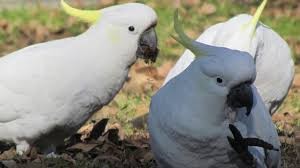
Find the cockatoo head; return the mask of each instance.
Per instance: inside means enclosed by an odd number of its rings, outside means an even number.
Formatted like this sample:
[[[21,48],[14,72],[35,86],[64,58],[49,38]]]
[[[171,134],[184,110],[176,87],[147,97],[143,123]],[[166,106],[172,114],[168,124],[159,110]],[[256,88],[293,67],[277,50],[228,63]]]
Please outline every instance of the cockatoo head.
[[[222,47],[211,46],[190,39],[184,32],[180,23],[178,19],[178,11],[176,11],[174,19],[174,24],[175,30],[179,37],[174,37],[177,41],[187,48],[193,52],[196,57],[196,59],[188,66],[192,68],[191,73],[195,73],[192,76],[194,77],[193,81],[198,82],[199,87],[201,87],[202,92],[209,93],[206,95],[213,95],[214,97],[225,98],[228,106],[232,108],[236,108],[247,107],[247,114],[249,114],[252,108],[253,102],[253,95],[251,85],[254,81],[256,76],[256,71],[255,64],[253,59],[249,53]]]
[[[150,61],[154,63],[158,55],[158,51],[157,47],[158,43],[156,33],[154,29],[157,23],[157,15],[153,9],[145,5],[137,3],[130,3],[112,6],[99,10],[82,10],[76,9],[70,6],[61,0],[61,4],[63,8],[69,15],[77,17],[84,21],[86,21],[94,24],[91,31],[103,31],[107,38],[107,43],[112,43],[115,48],[119,51],[125,53],[131,53],[135,56],[143,59],[147,62]]]

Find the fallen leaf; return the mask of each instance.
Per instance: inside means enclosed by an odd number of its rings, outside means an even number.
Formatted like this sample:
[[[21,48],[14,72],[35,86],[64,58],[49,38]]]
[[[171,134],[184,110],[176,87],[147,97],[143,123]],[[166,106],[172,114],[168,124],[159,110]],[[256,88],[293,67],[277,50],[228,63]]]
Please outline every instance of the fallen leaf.
[[[91,132],[90,131],[90,135],[89,138],[92,139],[96,140],[97,139],[102,135],[105,130],[107,124],[109,120],[110,119],[103,119],[96,124],[94,126]]]
[[[30,160],[34,160],[37,159],[38,155],[38,152],[36,148],[34,147],[33,146],[30,150],[29,156]]]
[[[76,163],[76,162],[70,155],[63,153],[65,154],[62,154],[61,158],[64,160],[69,162],[75,165]]]
[[[152,152],[148,151],[148,152],[144,154],[143,159],[144,157],[144,161],[148,162],[155,159],[154,158],[154,157]]]
[[[12,148],[8,150],[3,152],[0,156],[0,160],[9,160],[13,159],[16,155],[16,150],[13,148]]]
[[[65,143],[65,147],[69,147],[82,142],[81,137],[83,136],[81,134],[77,133],[75,134],[74,134],[68,138],[66,142]]]
[[[118,134],[119,140],[124,140],[125,138],[125,133],[123,129],[119,123],[115,123],[109,126],[109,130],[112,129],[117,129],[118,130]]]
[[[74,151],[78,150],[84,152],[88,152],[90,151],[99,145],[100,144],[91,144],[83,143],[80,143],[76,144],[66,149],[69,151]]]
[[[120,144],[119,135],[118,137],[119,131],[118,129],[111,129],[107,131],[107,136],[108,140],[114,143],[115,144],[119,145]]]

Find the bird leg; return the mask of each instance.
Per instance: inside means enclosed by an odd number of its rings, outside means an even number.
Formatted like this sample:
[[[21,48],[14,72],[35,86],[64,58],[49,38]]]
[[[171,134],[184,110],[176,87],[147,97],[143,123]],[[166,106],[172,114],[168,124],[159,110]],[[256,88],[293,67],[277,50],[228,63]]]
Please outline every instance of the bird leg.
[[[241,160],[246,164],[252,167],[255,167],[255,160],[252,154],[249,152],[248,147],[249,146],[254,146],[261,147],[266,150],[272,150],[279,151],[279,149],[274,148],[274,146],[260,139],[256,138],[243,138],[240,132],[234,125],[230,124],[229,123],[229,128],[234,138],[227,136],[228,141],[230,145],[238,154]]]

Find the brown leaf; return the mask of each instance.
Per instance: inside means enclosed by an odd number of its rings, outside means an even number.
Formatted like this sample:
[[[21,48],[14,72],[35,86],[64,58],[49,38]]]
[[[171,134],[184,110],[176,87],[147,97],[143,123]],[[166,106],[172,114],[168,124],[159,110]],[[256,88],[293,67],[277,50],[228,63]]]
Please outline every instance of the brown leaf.
[[[69,151],[74,151],[78,150],[84,152],[88,152],[90,151],[99,145],[100,144],[91,144],[83,143],[80,143],[76,144],[66,149]]]
[[[100,149],[101,152],[104,153],[105,153],[109,151],[109,149],[113,148],[113,144],[107,143],[105,143],[105,145],[104,143]]]
[[[34,147],[32,147],[29,154],[29,158],[32,160],[33,160],[37,159],[38,155],[37,149]]]
[[[0,160],[9,160],[13,159],[16,155],[16,150],[13,148],[9,149],[8,151],[4,151],[0,156]]]
[[[123,129],[119,123],[115,123],[109,126],[109,130],[112,129],[117,129],[118,130],[118,134],[119,140],[124,140],[125,138],[125,133]]]
[[[90,133],[92,130],[94,126],[94,123],[89,123],[81,127],[78,131],[78,133],[82,135],[86,135]]]
[[[61,156],[63,160],[67,161],[75,165],[76,163],[76,162],[70,155],[63,153],[65,154],[61,154],[63,155]]]
[[[111,129],[107,131],[107,136],[108,140],[114,143],[115,144],[119,145],[120,143],[119,137],[118,133],[119,135],[119,130],[117,129]]]
[[[81,138],[82,136],[83,135],[77,133],[75,134],[74,134],[68,138],[68,139],[65,143],[65,147],[63,148],[69,147],[82,142]]]
[[[149,151],[148,152],[144,154],[143,159],[144,157],[144,161],[148,162],[154,159],[153,153]]]
[[[102,135],[105,130],[107,124],[109,119],[103,119],[96,124],[94,126],[91,132],[90,131],[90,135],[89,138],[92,139],[96,140],[97,139]]]

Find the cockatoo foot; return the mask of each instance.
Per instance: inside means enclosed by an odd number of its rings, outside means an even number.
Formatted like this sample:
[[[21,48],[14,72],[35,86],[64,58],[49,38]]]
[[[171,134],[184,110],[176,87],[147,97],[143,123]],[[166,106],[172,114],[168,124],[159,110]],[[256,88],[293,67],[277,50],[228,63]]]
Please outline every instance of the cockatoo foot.
[[[229,123],[229,128],[232,133],[234,138],[229,137],[227,136],[228,141],[232,148],[236,151],[243,162],[248,165],[252,167],[256,167],[255,164],[256,166],[255,160],[252,154],[249,152],[248,147],[249,146],[254,146],[261,147],[266,150],[272,150],[279,151],[279,149],[274,148],[274,146],[260,139],[256,138],[243,138],[240,132],[234,125],[230,124]]]
[[[25,141],[21,141],[17,143],[16,147],[16,151],[18,155],[22,155],[27,152],[30,148],[30,145]]]

